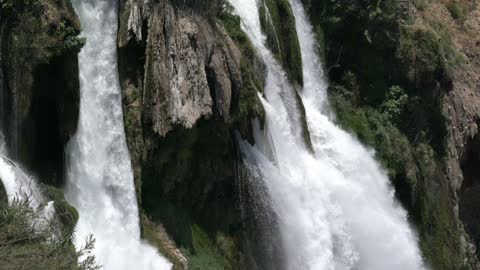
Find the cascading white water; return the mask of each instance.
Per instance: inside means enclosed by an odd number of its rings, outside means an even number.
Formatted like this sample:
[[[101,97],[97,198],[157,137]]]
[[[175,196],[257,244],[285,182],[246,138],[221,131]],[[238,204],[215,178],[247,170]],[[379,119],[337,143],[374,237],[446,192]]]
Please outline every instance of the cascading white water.
[[[77,132],[67,146],[67,161],[68,169],[66,193],[68,199],[77,209],[80,216],[76,229],[76,243],[79,247],[91,233],[96,240],[94,253],[97,261],[105,270],[129,270],[134,269],[157,270],[170,269],[171,265],[167,260],[160,256],[156,250],[142,241],[140,237],[139,214],[130,160],[125,138],[121,102],[121,94],[118,77],[116,44],[118,0],[97,0],[93,1],[78,0],[73,3],[83,27],[83,34],[87,39],[87,43],[79,55],[81,93],[80,116]]]
[[[292,4],[302,52],[304,81],[304,86],[300,95],[306,111],[306,118],[314,149],[313,154],[307,150],[302,141],[295,133],[301,128],[301,124],[290,119],[292,100],[284,93],[294,91],[286,81],[284,72],[265,45],[266,39],[262,33],[258,13],[257,0],[230,0],[242,20],[242,27],[248,35],[267,66],[267,80],[263,102],[266,112],[266,131],[255,129],[256,143],[254,147],[241,141],[240,147],[252,171],[260,172],[270,194],[272,207],[278,216],[287,262],[286,268],[294,270],[305,269],[354,269],[367,270],[424,269],[415,234],[408,224],[406,212],[395,202],[393,190],[389,184],[387,175],[374,159],[374,153],[364,147],[349,134],[337,127],[326,114],[330,114],[326,97],[326,83],[323,76],[321,63],[316,53],[313,33],[299,0],[293,0]],[[273,149],[273,155],[264,149]],[[268,141],[273,145],[265,145]]]
[[[15,200],[23,200],[28,199],[30,202],[30,206],[34,209],[38,209],[44,201],[43,197],[38,186],[36,182],[32,177],[28,175],[13,161],[7,157],[4,153],[3,147],[1,147],[0,152],[0,178],[2,181],[6,192],[8,197],[8,201],[10,204]]]
[[[34,226],[42,226],[47,224],[53,217],[55,213],[54,202],[52,201],[46,201],[35,179],[29,175],[15,162],[8,157],[2,133],[0,135],[0,180],[4,186],[9,204],[12,204],[16,201],[21,201],[28,200],[29,205],[33,210],[38,211],[38,220],[33,221]]]

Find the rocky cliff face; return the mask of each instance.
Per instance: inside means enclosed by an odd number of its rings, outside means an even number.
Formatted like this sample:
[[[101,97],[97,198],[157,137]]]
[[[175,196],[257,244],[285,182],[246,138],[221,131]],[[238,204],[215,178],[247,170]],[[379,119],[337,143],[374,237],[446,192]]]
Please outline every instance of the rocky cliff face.
[[[233,97],[238,97],[241,83],[240,68],[241,52],[233,42],[223,28],[217,25],[213,25],[200,15],[192,15],[181,9],[174,10],[172,5],[164,2],[159,4],[145,4],[141,2],[126,2],[122,10],[122,21],[119,39],[119,48],[125,47],[131,42],[142,43],[145,47],[145,59],[143,88],[145,101],[148,101],[144,115],[145,119],[151,126],[152,131],[163,137],[177,125],[189,128],[193,127],[200,118],[210,118],[214,112],[226,122],[230,120],[231,103]],[[148,29],[146,33],[142,33],[143,29]]]
[[[480,172],[479,168],[480,160],[479,130],[480,118],[480,39],[478,35],[480,28],[480,11],[478,4],[474,5],[469,2],[463,2],[456,3],[450,3],[456,5],[464,5],[465,13],[462,17],[456,17],[452,13],[452,6],[443,7],[439,5],[433,6],[431,12],[437,16],[449,18],[447,22],[456,48],[462,55],[464,62],[463,68],[455,70],[452,90],[444,95],[443,102],[443,108],[448,118],[449,137],[447,143],[446,175],[452,188],[455,202],[455,214],[464,224],[465,228],[474,244],[466,243],[466,252],[480,254],[480,222],[478,211],[480,205],[479,196]],[[480,264],[476,263],[474,269],[480,269]]]
[[[242,269],[247,263],[240,244],[242,222],[237,201],[237,169],[238,155],[233,131],[238,129],[244,138],[251,139],[250,119],[262,116],[262,109],[256,94],[263,86],[263,67],[239,27],[238,19],[223,10],[215,1],[207,1],[200,5],[161,1],[126,0],[121,2],[118,43],[119,47],[119,68],[122,88],[127,140],[130,149],[139,199],[145,212],[154,222],[163,224],[166,230],[178,245],[190,249],[189,263],[194,267],[200,267],[195,257],[206,251],[196,244],[204,238],[214,250],[215,264],[224,269]],[[178,256],[167,250],[167,255],[174,261],[179,261]]]
[[[1,123],[12,158],[17,158],[21,161],[45,183],[60,185],[63,177],[64,147],[69,138],[76,131],[79,103],[79,88],[77,54],[84,41],[76,36],[81,28],[69,1],[51,1],[3,1],[0,10],[1,63],[3,72],[2,81],[0,85],[1,97]]]

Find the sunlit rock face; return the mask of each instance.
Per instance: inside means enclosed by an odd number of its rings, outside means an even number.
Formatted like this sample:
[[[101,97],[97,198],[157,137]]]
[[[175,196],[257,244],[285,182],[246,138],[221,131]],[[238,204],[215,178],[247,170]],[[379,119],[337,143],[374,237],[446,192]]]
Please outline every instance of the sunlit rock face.
[[[220,115],[225,121],[229,121],[232,96],[237,95],[241,84],[240,67],[240,54],[239,50],[221,27],[213,25],[202,15],[178,9],[165,1],[158,3],[152,3],[139,1],[127,1],[122,4],[119,40],[119,48],[125,48],[134,42],[145,49],[144,70],[144,79],[141,83],[143,92],[145,121],[151,128],[155,132],[162,136],[166,135],[176,125],[180,125],[190,129],[201,117],[208,118],[214,113]]]

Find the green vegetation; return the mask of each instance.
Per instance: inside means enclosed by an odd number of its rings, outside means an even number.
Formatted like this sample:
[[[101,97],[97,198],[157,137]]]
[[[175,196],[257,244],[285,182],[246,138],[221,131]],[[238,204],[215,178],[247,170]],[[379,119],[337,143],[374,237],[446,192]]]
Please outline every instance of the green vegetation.
[[[64,163],[64,146],[77,127],[79,104],[78,52],[84,44],[85,39],[79,37],[80,25],[69,0],[0,0],[0,40],[1,44],[4,79],[4,95],[9,97],[4,100],[6,116],[2,127],[9,141],[10,128],[20,130],[16,137],[18,159],[21,163],[36,174],[41,181],[59,186],[62,178]]]
[[[451,1],[447,4],[447,8],[451,15],[453,19],[458,20],[458,21],[463,23],[465,21],[469,8],[467,3],[458,1]]]
[[[50,186],[44,186],[46,195],[49,200],[54,202],[54,206],[56,215],[62,227],[66,232],[73,233],[76,225],[79,218],[79,215],[76,209],[66,201],[63,191],[61,189]]]
[[[178,126],[163,137],[150,134],[138,134],[142,132],[139,108],[126,109],[125,126],[130,138],[147,137],[151,136],[155,146],[150,146],[142,153],[133,152],[142,162],[137,179],[141,179],[141,199],[143,209],[150,219],[151,223],[142,221],[143,236],[159,247],[160,251],[168,256],[169,247],[158,236],[158,230],[150,224],[162,224],[176,245],[182,249],[188,260],[189,269],[248,269],[245,265],[245,258],[241,255],[243,247],[243,239],[230,237],[242,233],[240,216],[236,199],[236,164],[238,157],[235,141],[234,130],[239,130],[242,136],[247,139],[252,140],[251,119],[256,118],[263,119],[264,113],[258,94],[264,90],[264,66],[247,36],[241,29],[239,17],[233,14],[233,8],[225,1],[202,1],[208,5],[207,9],[201,6],[201,1],[187,3],[189,9],[198,4],[197,8],[192,11],[207,15],[213,29],[217,31],[217,37],[222,38],[225,32],[217,26],[221,24],[241,52],[240,69],[242,78],[240,88],[233,94],[230,113],[232,119],[227,123],[214,117],[198,120],[194,127],[188,129]],[[127,87],[124,96],[124,104],[134,104],[140,93],[135,87]],[[182,5],[182,0],[175,5]],[[176,267],[182,262],[175,262]]]
[[[32,0],[23,0],[19,1],[7,0],[1,0],[1,9],[0,13],[4,19],[0,21],[4,24],[10,24],[11,31],[9,37],[1,39],[3,42],[7,41],[11,50],[18,51],[18,60],[27,62],[32,65],[38,64],[47,63],[54,57],[70,52],[77,53],[85,45],[86,39],[78,37],[80,28],[76,18],[68,17],[64,17],[58,22],[49,22],[40,17],[48,8],[51,13],[54,8],[48,1]],[[58,5],[71,8],[70,2],[66,0],[62,0]],[[60,12],[57,9],[52,12]]]
[[[178,128],[168,133],[165,138],[160,141],[155,151],[151,152],[150,163],[144,165],[142,172],[142,199],[145,210],[155,221],[160,220],[179,246],[192,247],[190,224],[197,224],[210,233],[215,233],[211,228],[226,232],[230,231],[230,226],[236,221],[235,202],[230,199],[235,197],[234,191],[235,179],[235,158],[233,138],[228,127],[222,121],[214,121],[200,120],[193,129]]]
[[[386,117],[393,123],[400,123],[401,119],[404,114],[407,107],[409,101],[409,97],[401,87],[397,86],[392,86],[388,91],[384,102],[382,105],[382,110]]]
[[[40,214],[29,207],[28,201],[15,201],[10,207],[4,203],[0,203],[0,259],[2,263],[2,269],[8,270],[25,269],[66,270],[95,270],[100,268],[95,263],[95,259],[91,253],[94,243],[94,239],[90,237],[86,242],[85,246],[77,252],[72,244],[73,232],[70,230],[64,231],[57,225],[55,221],[46,221]],[[80,257],[83,261],[79,262]]]
[[[448,181],[444,175],[444,158],[447,133],[446,120],[441,107],[440,91],[452,91],[453,69],[462,68],[463,60],[455,50],[444,25],[440,23],[431,27],[420,26],[411,21],[407,26],[395,18],[396,1],[378,1],[360,2],[303,0],[314,26],[320,32],[317,36],[321,52],[325,50],[325,64],[331,83],[329,94],[339,124],[357,136],[365,144],[374,148],[378,159],[383,163],[396,190],[396,195],[409,212],[410,220],[417,226],[422,252],[428,263],[435,269],[461,269],[464,256],[460,240],[462,232],[457,227]],[[426,8],[423,0],[413,2],[418,9]]]
[[[288,75],[289,79],[293,82],[303,85],[303,76],[301,52],[295,25],[295,18],[288,0],[262,0],[260,3],[259,10],[261,26],[267,37],[267,45],[285,69]]]
[[[237,102],[234,106],[233,118],[236,125],[241,125],[246,122],[255,117],[264,118],[264,111],[257,94],[263,92],[263,78],[264,71],[263,65],[249,39],[240,26],[241,22],[239,16],[233,14],[233,8],[228,2],[223,4],[217,16],[222,23],[225,29],[229,35],[242,52],[241,66],[242,84]]]
[[[341,88],[333,88],[330,93],[330,99],[337,115],[338,123],[344,128],[353,132],[364,143],[374,148],[378,159],[384,165],[395,188],[397,197],[410,212],[410,218],[417,226],[419,232],[421,248],[425,257],[437,269],[451,269],[451,265],[462,265],[462,255],[458,249],[461,244],[455,221],[452,202],[449,197],[448,184],[442,174],[442,162],[430,145],[422,143],[418,144],[411,143],[405,135],[395,126],[392,114],[397,115],[405,99],[405,95],[401,94],[393,101],[391,95],[387,104],[393,104],[393,110],[386,109],[382,112],[370,106],[357,106],[351,102],[351,94],[348,90]],[[392,87],[397,95],[398,87]]]
[[[240,254],[236,254],[237,251],[234,240],[220,233],[216,234],[215,241],[211,240],[206,233],[198,225],[193,225],[191,228],[193,243],[193,252],[187,251],[186,253],[188,257],[189,265],[189,269],[196,270],[210,269],[215,270],[247,269],[245,264],[243,266],[244,260],[240,258],[234,258],[237,256],[243,256]],[[231,263],[233,262],[240,262],[240,265]]]
[[[401,32],[399,46],[397,52],[397,59],[398,57],[406,69],[406,75],[410,81],[420,85],[426,81],[431,82],[441,75],[443,62],[443,58],[441,52],[441,45],[433,32],[420,29],[414,29],[406,27],[403,27]]]

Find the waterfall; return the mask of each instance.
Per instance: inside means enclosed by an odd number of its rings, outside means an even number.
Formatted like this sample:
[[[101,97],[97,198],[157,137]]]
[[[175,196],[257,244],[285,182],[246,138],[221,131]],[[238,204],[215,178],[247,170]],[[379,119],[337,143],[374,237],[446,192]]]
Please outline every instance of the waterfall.
[[[4,151],[3,146],[1,146],[0,155],[0,178],[2,182],[4,187],[10,204],[15,200],[23,200],[27,199],[30,201],[30,205],[33,209],[37,209],[44,203],[44,199],[42,194],[34,178],[25,173],[15,162],[8,158]]]
[[[28,200],[29,205],[33,210],[38,211],[38,219],[31,222],[37,228],[41,228],[41,226],[46,226],[50,220],[54,217],[55,213],[54,202],[52,201],[48,202],[43,195],[35,179],[24,171],[19,165],[8,157],[4,140],[3,139],[3,134],[0,133],[0,181],[2,182],[6,192],[8,203],[12,204],[16,201]]]
[[[66,195],[71,204],[77,208],[80,216],[76,229],[76,237],[75,242],[78,248],[83,243],[86,237],[92,234],[96,240],[94,252],[98,263],[106,270],[128,270],[135,269],[156,270],[171,269],[171,264],[158,254],[157,250],[143,242],[140,237],[139,214],[130,159],[125,138],[117,64],[116,40],[118,19],[118,0],[79,1],[74,1],[74,8],[80,19],[83,29],[82,35],[87,38],[87,43],[79,55],[79,64],[81,93],[80,114],[77,132],[67,146],[67,178]]]
[[[253,147],[243,141],[239,142],[244,158],[248,160],[245,165],[261,176],[268,190],[272,207],[278,216],[282,243],[286,256],[286,269],[298,270],[303,269],[352,269],[367,270],[424,269],[423,262],[416,235],[408,223],[406,211],[395,201],[394,194],[386,173],[374,158],[374,153],[360,144],[353,136],[342,130],[331,120],[327,97],[327,85],[319,58],[316,53],[314,34],[299,0],[291,1],[301,48],[303,63],[304,86],[300,93],[305,110],[305,115],[313,146],[313,153],[306,148],[303,142],[296,134],[302,127],[299,122],[291,120],[292,100],[288,94],[296,90],[286,81],[285,73],[265,45],[266,39],[261,30],[257,0],[230,0],[241,19],[243,29],[247,34],[268,68],[264,98],[260,96],[266,112],[266,130],[254,129],[257,144]]]

